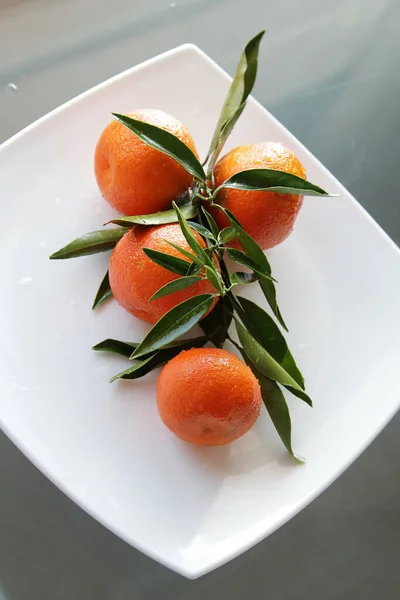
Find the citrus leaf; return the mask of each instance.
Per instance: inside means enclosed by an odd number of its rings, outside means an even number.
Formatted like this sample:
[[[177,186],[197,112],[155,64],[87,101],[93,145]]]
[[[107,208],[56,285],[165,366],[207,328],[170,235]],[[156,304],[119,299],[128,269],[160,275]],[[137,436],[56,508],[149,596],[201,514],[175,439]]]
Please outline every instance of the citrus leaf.
[[[244,310],[239,315],[245,326],[252,335],[294,379],[304,391],[304,379],[287,345],[286,341],[279,328],[269,314],[249,299],[239,296],[235,296]]]
[[[288,331],[288,327],[287,327],[282,315],[280,309],[278,305],[276,294],[276,289],[273,281],[264,278],[260,278],[258,282],[271,309],[280,324],[285,331]]]
[[[201,278],[197,276],[186,276],[175,280],[171,281],[160,288],[149,300],[151,301],[157,299],[175,292],[183,290],[201,281]]]
[[[219,229],[214,219],[210,213],[202,207],[202,211],[207,221],[211,231],[212,232],[215,239],[217,239],[219,234]]]
[[[216,207],[225,213],[231,225],[234,229],[241,245],[245,253],[259,265],[266,274],[271,275],[271,268],[267,258],[264,252],[251,236],[243,229],[240,223],[232,212],[222,206],[216,205]]]
[[[173,202],[173,206],[177,214],[180,226],[183,234],[185,238],[189,245],[196,254],[203,264],[211,270],[214,274],[214,280],[218,281],[221,279],[214,262],[203,248],[195,237],[186,220],[183,216],[178,206]],[[223,291],[223,286],[219,285],[216,289]],[[210,279],[209,275],[206,276]]]
[[[162,351],[172,349],[178,349],[180,353],[180,351],[189,349],[195,347],[203,347],[208,340],[206,336],[199,336],[195,338],[190,338],[182,340],[176,340],[169,343],[162,347]]]
[[[187,258],[198,266],[203,268],[203,261],[195,255],[178,245],[168,240],[165,240],[168,244]]]
[[[215,296],[211,294],[202,294],[188,299],[175,306],[160,319],[151,329],[133,353],[130,358],[138,358],[144,355],[159,349],[176,339],[188,331],[202,318],[212,305]]]
[[[226,296],[224,297],[220,297],[212,311],[200,321],[199,325],[209,338],[212,343],[218,348],[222,348],[226,340],[228,331],[232,320],[232,309]]]
[[[110,383],[120,379],[136,379],[142,377],[164,362],[157,362],[157,354],[150,354],[150,356],[144,358],[136,363],[132,366],[125,370],[117,374],[110,379]]]
[[[258,276],[253,273],[241,272],[235,272],[230,275],[230,281],[233,286],[253,283],[258,280]]]
[[[148,226],[174,223],[178,221],[176,213],[174,209],[170,209],[165,211],[151,214],[132,216],[118,217],[108,222],[127,227],[133,227],[136,225],[144,225]],[[190,219],[196,216],[198,212],[198,207],[191,203],[186,203],[180,206],[180,209],[185,218]]]
[[[262,397],[264,403],[275,428],[288,452],[292,455],[294,459],[301,463],[305,462],[304,458],[298,455],[293,452],[291,437],[292,427],[289,409],[284,396],[278,384],[274,381],[266,377],[260,373],[258,374]]]
[[[190,148],[177,137],[168,131],[151,124],[138,120],[132,118],[128,116],[115,113],[112,113],[114,117],[148,145],[171,157],[183,167],[188,172],[201,181],[205,181],[206,176],[202,166]]]
[[[284,445],[290,454],[300,463],[304,463],[304,458],[294,453],[292,447],[291,435],[292,429],[291,419],[288,406],[285,398],[278,384],[274,381],[268,378],[255,368],[251,362],[246,361],[252,370],[260,385],[262,398],[274,426]]]
[[[107,300],[113,296],[112,289],[111,291],[109,279],[109,274],[108,269],[99,287],[95,298],[92,307],[93,310],[97,309],[101,305]]]
[[[189,226],[179,207],[173,201],[173,206],[177,216],[180,227],[185,238],[190,247],[200,259],[202,259],[203,263],[207,263],[207,256],[204,250],[194,235]]]
[[[210,268],[207,264],[205,267],[205,271],[207,279],[208,279],[217,291],[222,294],[224,293],[224,287],[222,279],[219,274],[217,270],[214,268]]]
[[[195,262],[191,262],[193,263],[190,263],[189,267],[186,273],[185,274],[186,276],[190,276],[195,275],[201,271],[202,267],[201,267],[197,264]]]
[[[66,259],[89,255],[113,249],[117,243],[125,234],[128,230],[127,228],[119,229],[105,229],[89,232],[71,242],[50,256],[50,259]]]
[[[305,391],[302,391],[294,388],[288,385],[283,386],[290,392],[294,395],[302,400],[311,406],[312,406],[312,401],[311,399]]]
[[[218,241],[220,244],[224,244],[229,242],[233,240],[236,236],[236,232],[234,228],[232,227],[228,227],[222,230],[221,230],[218,237]]]
[[[214,240],[214,236],[207,228],[202,225],[192,221],[187,221],[188,224],[191,228],[196,230],[199,234],[208,239]],[[186,215],[184,215],[187,219]],[[181,211],[182,213],[182,208]]]
[[[219,136],[217,145],[210,161],[209,170],[212,170],[219,156],[224,145],[232,131],[243,111],[246,105],[246,102],[243,102],[238,108],[231,118],[228,119],[222,128]]]
[[[264,34],[263,30],[248,42],[242,54],[238,64],[235,76],[230,87],[219,117],[213,136],[206,160],[217,150],[221,150],[221,133],[228,122],[233,119],[238,111],[242,112],[245,103],[252,90],[256,78],[257,70],[259,44]]]
[[[145,254],[154,262],[160,266],[172,272],[182,276],[186,275],[189,268],[191,264],[184,260],[166,253],[144,247],[142,249]]]
[[[114,381],[118,379],[136,379],[145,375],[152,370],[165,364],[184,350],[187,350],[193,348],[201,348],[206,344],[208,340],[207,336],[203,336],[175,342],[162,349],[146,358],[143,358],[131,367],[119,373],[110,380]]]
[[[108,338],[92,347],[93,351],[98,351],[114,353],[130,358],[132,351],[138,347],[138,343],[120,341],[112,338]],[[159,352],[171,349],[177,349],[179,353],[180,351],[194,347],[202,347],[208,340],[207,336],[200,336],[198,337],[174,341],[164,346]]]
[[[226,248],[226,252],[231,260],[236,263],[249,268],[262,277],[276,282],[272,276],[268,274],[266,270],[261,267],[254,261],[252,259],[242,252],[233,248]]]
[[[226,188],[250,191],[257,191],[265,190],[281,194],[290,194],[314,196],[331,196],[327,192],[318,186],[298,176],[283,171],[263,168],[264,169],[251,169],[236,173],[222,183],[215,193],[222,188]]]
[[[133,350],[139,345],[135,343],[124,342],[110,338],[108,338],[99,343],[92,347],[93,351],[101,351],[113,353],[124,356],[129,358]]]
[[[266,274],[271,275],[271,267],[267,258],[264,252],[251,236],[242,228],[239,222],[233,214],[229,210],[217,205],[216,206],[225,213],[231,225],[235,230],[240,243],[246,255],[252,259]],[[289,331],[284,321],[279,308],[276,297],[276,289],[273,281],[262,277],[259,284],[267,301],[278,321],[285,330]]]
[[[278,383],[289,386],[301,392],[304,392],[299,385],[293,378],[271,354],[261,346],[257,340],[235,319],[235,323],[239,339],[247,356],[252,363],[262,374]],[[312,405],[311,400],[309,399],[308,404]]]

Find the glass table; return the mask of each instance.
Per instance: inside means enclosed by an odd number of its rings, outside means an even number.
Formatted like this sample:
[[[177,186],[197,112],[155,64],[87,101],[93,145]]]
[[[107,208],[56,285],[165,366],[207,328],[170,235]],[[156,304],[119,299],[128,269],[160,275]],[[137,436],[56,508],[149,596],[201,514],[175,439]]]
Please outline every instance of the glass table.
[[[154,0],[148,3],[137,0],[68,0],[1,0],[0,5],[0,142],[6,139],[53,108],[120,71],[181,43],[194,42],[232,74],[241,47],[262,26],[268,30],[261,51],[261,65],[254,95],[316,155],[358,199],[395,241],[400,244],[400,212],[397,189],[400,149],[400,42],[400,3],[389,0],[315,0],[268,2],[261,0]],[[228,597],[232,600],[267,597],[276,600],[398,599],[400,595],[400,459],[400,417],[396,418],[352,467],[318,499],[272,536],[229,564],[196,581],[187,580],[152,561],[111,534],[68,499],[28,462],[4,435],[0,437],[0,600],[62,600],[191,599]]]

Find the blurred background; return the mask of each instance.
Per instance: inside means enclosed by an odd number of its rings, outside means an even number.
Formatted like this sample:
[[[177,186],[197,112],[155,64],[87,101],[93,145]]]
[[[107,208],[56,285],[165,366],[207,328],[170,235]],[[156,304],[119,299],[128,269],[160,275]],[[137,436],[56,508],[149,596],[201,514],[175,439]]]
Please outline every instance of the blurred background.
[[[106,79],[146,59],[187,41],[195,43],[232,75],[240,48],[262,27],[268,31],[261,48],[259,77],[253,95],[299,138],[355,196],[395,242],[400,243],[400,212],[397,188],[400,148],[400,41],[400,3],[395,0],[217,0],[154,0],[147,2],[132,0],[0,0],[0,142],[66,101]],[[137,552],[99,525],[52,486],[2,434],[0,438],[0,600],[62,600],[191,599],[228,597],[234,599],[266,597],[276,600],[400,599],[400,441],[400,420],[398,416],[353,466],[315,502],[268,539],[228,565],[194,582],[185,580]]]

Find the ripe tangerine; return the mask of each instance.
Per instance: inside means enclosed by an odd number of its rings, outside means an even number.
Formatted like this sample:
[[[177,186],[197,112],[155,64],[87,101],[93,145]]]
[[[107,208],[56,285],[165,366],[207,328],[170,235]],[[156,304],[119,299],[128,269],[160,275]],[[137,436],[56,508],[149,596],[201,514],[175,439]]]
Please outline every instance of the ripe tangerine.
[[[157,388],[157,403],[160,416],[165,425],[182,440],[203,446],[215,446],[228,444],[242,436],[253,426],[259,415],[262,400],[259,383],[250,368],[234,355],[224,350],[213,348],[193,349],[182,352],[168,363],[163,369],[159,377]]]
[[[244,228],[264,250],[275,246],[285,240],[291,232],[303,201],[303,195],[286,194],[284,195],[266,191],[246,191],[226,188],[219,191],[216,202],[232,212]],[[261,168],[278,169],[305,179],[305,170],[293,151],[289,150],[279,143],[265,142],[243,146],[240,146],[232,150],[218,161],[214,170],[215,183],[217,187],[234,174],[245,170]],[[221,210],[213,209],[213,215],[220,229],[230,224]],[[236,239],[231,245],[239,247],[239,243]]]
[[[160,288],[169,282],[179,278],[178,274],[173,273],[153,262],[143,251],[144,246],[186,260],[184,256],[169,245],[168,241],[172,242],[186,250],[192,252],[186,240],[178,223],[174,223],[160,226],[148,227],[136,227],[127,232],[117,244],[112,253],[109,266],[109,273],[110,287],[117,302],[130,313],[139,318],[150,323],[155,323],[167,312],[177,304],[193,296],[208,293],[213,294],[217,292],[208,280],[204,279],[192,286],[157,299],[149,301],[153,294]],[[205,243],[201,237],[196,231],[192,230],[200,245],[205,249]],[[210,311],[218,299],[216,298]]]
[[[160,151],[149,146],[121,123],[115,120],[106,126],[97,142],[94,159],[95,173],[98,185],[103,196],[115,209],[126,215],[135,215],[148,214],[169,209],[173,200],[180,196],[192,183],[193,177],[173,159]],[[160,110],[152,109],[143,109],[127,114],[132,118],[155,125],[173,134],[183,142],[197,155],[195,144],[187,127],[174,117]]]

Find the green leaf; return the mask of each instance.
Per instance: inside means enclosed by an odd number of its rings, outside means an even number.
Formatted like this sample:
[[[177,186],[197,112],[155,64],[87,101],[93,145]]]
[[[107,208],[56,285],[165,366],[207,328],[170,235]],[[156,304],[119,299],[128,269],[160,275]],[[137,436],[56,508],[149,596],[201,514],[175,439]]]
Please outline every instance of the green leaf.
[[[227,188],[251,191],[261,190],[273,192],[280,194],[292,194],[314,196],[330,196],[327,192],[318,186],[298,176],[279,170],[261,168],[263,169],[251,169],[236,173],[221,184],[215,192],[215,195],[221,188]]]
[[[274,381],[266,377],[250,363],[249,365],[260,384],[262,399],[276,430],[289,453],[298,461],[303,463],[304,459],[293,452],[291,438],[292,427],[289,409],[284,396],[278,384]]]
[[[270,307],[273,313],[276,317],[278,321],[285,331],[288,331],[288,327],[287,327],[282,315],[280,309],[278,305],[276,294],[276,289],[273,281],[263,278],[259,280],[259,284]]]
[[[212,311],[200,321],[199,325],[209,338],[214,345],[218,348],[222,348],[226,340],[228,331],[233,318],[232,311],[228,298],[226,296],[220,297]]]
[[[78,257],[97,253],[113,249],[117,243],[128,231],[127,227],[122,229],[103,229],[87,233],[71,242],[67,245],[51,255],[49,259],[65,259]]]
[[[226,248],[226,251],[230,259],[234,262],[243,266],[245,266],[252,270],[260,276],[269,280],[276,281],[263,267],[258,265],[258,264],[245,254],[239,250],[232,248]]]
[[[158,366],[165,363],[161,362],[161,363],[157,361],[157,354],[150,354],[150,356],[144,358],[136,363],[132,366],[125,370],[117,374],[110,379],[110,383],[120,379],[136,379],[141,377],[145,375]]]
[[[99,287],[95,298],[92,307],[93,310],[98,308],[101,305],[107,300],[113,296],[112,289],[111,291],[109,279],[109,274],[108,269]]]
[[[207,228],[200,224],[192,221],[187,221],[188,224],[191,228],[196,230],[199,234],[208,239],[214,240],[214,236]]]
[[[215,268],[211,268],[207,265],[206,264],[205,269],[206,277],[220,294],[224,294],[224,287],[222,279],[218,272]]]
[[[252,335],[294,379],[304,391],[304,379],[287,345],[286,341],[279,328],[271,317],[260,307],[250,300],[240,296],[235,296],[244,310],[239,315],[245,326]]]
[[[306,392],[294,388],[288,385],[283,386],[290,392],[297,397],[304,401],[311,406],[312,406],[312,402],[310,398]]]
[[[253,273],[241,272],[233,272],[230,276],[230,281],[233,286],[253,283],[258,280],[258,276]]]
[[[173,201],[173,206],[177,215],[178,221],[181,228],[183,234],[188,244],[199,258],[202,259],[203,263],[207,265],[207,256],[204,250],[196,238],[189,226],[185,218],[182,214],[178,206]]]
[[[215,264],[197,240],[184,217],[183,217],[179,208],[174,202],[173,206],[177,214],[180,226],[183,234],[187,242],[206,268],[206,272],[207,278],[211,281],[210,277],[213,277],[215,282],[220,282],[217,288],[222,294],[223,290],[223,284]],[[212,282],[214,286],[213,280]]]
[[[182,276],[186,275],[189,268],[191,264],[184,260],[166,253],[144,247],[142,249],[145,254],[154,262],[160,266],[172,272]]]
[[[252,370],[255,376],[259,381],[263,402],[266,407],[270,417],[283,443],[288,451],[297,461],[301,463],[305,462],[304,458],[294,453],[292,448],[291,433],[292,428],[290,414],[285,398],[278,384],[274,381],[266,377],[261,373],[256,368],[247,357],[243,349],[239,347],[239,349],[245,362]]]
[[[268,351],[264,349],[254,337],[235,319],[235,323],[239,339],[247,356],[254,366],[265,376],[283,385],[289,386],[303,393],[302,389],[289,373],[279,364]],[[308,404],[312,405],[311,400],[307,397],[309,401]]]
[[[175,292],[183,290],[201,281],[201,278],[197,276],[186,276],[174,280],[166,284],[159,289],[149,300],[151,301],[157,299]]]
[[[174,223],[178,221],[176,213],[174,209],[170,209],[165,211],[151,214],[132,216],[118,217],[108,222],[127,227],[133,227],[136,225],[144,225],[148,226]],[[181,213],[188,219],[194,218],[198,212],[198,207],[191,203],[186,203],[180,206]]]
[[[101,351],[115,353],[124,356],[128,358],[131,356],[132,352],[139,344],[133,343],[125,342],[117,340],[110,338],[108,338],[99,343],[91,348],[95,351]]]
[[[224,244],[229,242],[233,240],[236,236],[236,232],[234,228],[232,227],[228,227],[219,232],[218,241],[220,244]]]
[[[195,338],[191,338],[180,340],[176,340],[169,343],[162,347],[162,351],[172,349],[178,349],[179,352],[195,347],[203,347],[208,340],[206,336],[199,336]]]
[[[148,145],[171,157],[183,167],[188,172],[201,181],[206,181],[206,176],[202,166],[190,148],[178,138],[170,132],[151,124],[124,115],[113,113],[113,116]]]
[[[202,267],[199,266],[199,265],[194,262],[192,262],[189,267],[185,275],[188,276],[190,276],[195,275],[201,271]]]
[[[217,205],[217,207],[225,213],[231,225],[235,230],[240,243],[246,255],[252,259],[266,274],[271,275],[271,267],[267,258],[264,252],[251,236],[242,228],[239,222],[233,214],[228,210]],[[277,303],[275,286],[273,281],[263,278],[258,282],[261,288],[267,301],[278,321],[285,330],[289,331],[284,321]]]
[[[236,122],[235,116],[239,111],[242,112],[247,99],[252,90],[255,82],[257,71],[258,55],[259,45],[265,31],[262,31],[248,42],[242,54],[238,64],[235,76],[232,82],[220,114],[213,136],[206,160],[215,152],[219,152],[222,146],[222,140],[225,136],[220,134],[230,121]],[[211,170],[215,161],[211,161]]]
[[[236,234],[243,249],[247,256],[254,260],[265,273],[269,275],[271,274],[271,268],[267,258],[264,252],[251,236],[243,229],[240,223],[236,218],[234,214],[222,206],[216,205],[216,207],[225,213],[231,225],[236,232]]]
[[[120,341],[112,338],[108,338],[92,347],[93,351],[98,351],[114,353],[121,355],[127,358],[130,358],[132,351],[140,345],[137,343]],[[171,349],[177,349],[178,352],[194,347],[202,347],[208,340],[207,336],[200,336],[198,337],[174,341],[164,346],[159,352]]]
[[[219,234],[219,229],[214,219],[210,213],[202,207],[202,211],[207,221],[211,231],[215,239],[217,239]]]
[[[165,240],[168,244],[187,258],[192,262],[196,263],[197,266],[202,267],[203,267],[203,262],[198,256],[193,254],[180,246],[168,240]]]
[[[110,380],[114,381],[118,379],[136,379],[145,375],[152,370],[165,364],[184,350],[187,350],[193,348],[199,348],[205,345],[208,340],[207,336],[200,336],[202,337],[193,338],[172,343],[155,353],[146,358],[141,359],[131,367],[119,373]]]
[[[246,105],[246,102],[243,102],[238,108],[236,112],[232,116],[223,126],[218,140],[218,143],[212,156],[209,167],[209,170],[213,169],[214,166],[221,152],[224,145],[241,115]]]
[[[211,294],[202,294],[188,299],[175,306],[160,319],[151,329],[133,353],[131,358],[138,358],[144,355],[159,349],[176,339],[188,331],[202,318],[212,305],[215,296]]]

